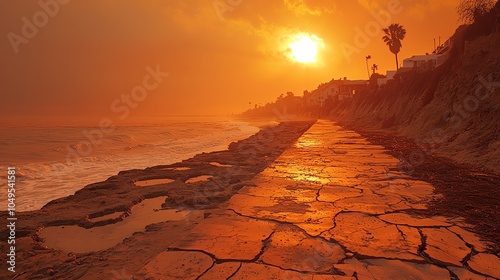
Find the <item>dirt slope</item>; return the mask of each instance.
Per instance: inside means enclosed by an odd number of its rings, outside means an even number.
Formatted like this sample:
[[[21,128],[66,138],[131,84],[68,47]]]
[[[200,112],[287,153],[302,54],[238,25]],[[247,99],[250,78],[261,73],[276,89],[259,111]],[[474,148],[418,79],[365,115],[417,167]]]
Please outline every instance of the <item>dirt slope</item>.
[[[389,131],[401,136],[411,138],[429,154],[448,157],[458,162],[484,167],[497,173],[500,172],[500,20],[500,1],[494,10],[481,21],[473,25],[459,27],[452,38],[453,46],[450,59],[443,65],[431,71],[416,70],[400,74],[396,80],[382,88],[371,90],[368,94],[355,96],[353,100],[339,104],[331,113],[331,117],[351,127],[364,130],[369,129]]]

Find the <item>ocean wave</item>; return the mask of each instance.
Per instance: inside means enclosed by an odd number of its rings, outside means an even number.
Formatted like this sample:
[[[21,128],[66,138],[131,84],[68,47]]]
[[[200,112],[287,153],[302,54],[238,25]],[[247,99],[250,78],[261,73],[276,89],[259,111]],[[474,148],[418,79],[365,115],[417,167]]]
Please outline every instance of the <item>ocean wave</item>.
[[[53,199],[71,194],[88,184],[105,180],[111,176],[116,175],[119,171],[173,163],[189,158],[198,153],[226,149],[230,142],[245,138],[257,132],[257,128],[248,126],[244,123],[228,122],[196,122],[187,122],[163,123],[143,127],[139,126],[117,127],[114,133],[106,136],[97,144],[91,146],[83,140],[87,139],[82,133],[83,129],[92,130],[88,128],[50,128],[50,135],[51,141],[40,142],[32,139],[42,137],[43,131],[26,129],[15,136],[25,140],[10,145],[10,151],[6,158],[15,159],[18,180],[23,183],[18,186],[23,196],[24,204],[18,207],[18,211],[37,210]],[[83,157],[75,153],[69,155],[68,150],[78,151],[92,147],[91,153]],[[4,210],[6,205],[0,205],[0,210]]]

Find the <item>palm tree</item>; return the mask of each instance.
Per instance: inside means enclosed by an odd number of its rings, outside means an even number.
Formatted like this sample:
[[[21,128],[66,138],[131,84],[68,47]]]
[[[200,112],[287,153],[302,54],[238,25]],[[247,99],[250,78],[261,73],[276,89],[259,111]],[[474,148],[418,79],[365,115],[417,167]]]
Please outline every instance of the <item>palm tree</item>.
[[[374,75],[375,73],[378,69],[378,65],[377,64],[373,64],[372,68],[371,69],[373,73]]]
[[[372,58],[371,55],[367,55],[369,56],[366,56],[366,64],[368,76],[369,79],[370,77],[369,68],[368,64],[368,60]]]
[[[394,54],[395,54],[396,60],[396,69],[399,69],[398,54],[400,51],[402,47],[402,45],[401,41],[405,38],[406,32],[405,28],[399,24],[392,24],[387,28],[383,29],[384,33],[386,34],[383,38],[384,42],[389,46],[389,50]]]

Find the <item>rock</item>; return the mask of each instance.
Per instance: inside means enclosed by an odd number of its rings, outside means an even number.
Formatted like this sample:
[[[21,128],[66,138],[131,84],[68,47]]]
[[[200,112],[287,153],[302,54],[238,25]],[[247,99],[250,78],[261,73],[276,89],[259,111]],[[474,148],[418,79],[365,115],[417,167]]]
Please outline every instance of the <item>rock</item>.
[[[180,241],[177,247],[188,250],[201,250],[214,255],[219,259],[227,259],[250,260],[254,259],[259,253],[263,246],[263,241],[269,237],[275,228],[275,224],[268,222],[250,218],[242,217],[230,211],[214,211],[210,216],[200,222],[195,228]]]
[[[336,227],[330,230],[323,236],[332,238],[347,248],[347,250],[366,256],[392,258],[411,260],[422,260],[422,258],[416,254],[416,249],[420,244],[420,236],[417,231],[407,229],[404,237],[397,227],[367,214],[354,212],[352,213],[341,213],[335,218]]]
[[[476,251],[479,252],[486,252],[487,250],[488,243],[484,241],[482,241],[480,237],[479,237],[473,233],[462,228],[457,226],[452,226],[454,227],[449,227],[448,229],[456,234],[461,237],[464,241],[473,246]]]
[[[251,263],[243,263],[241,267],[235,275],[230,279],[235,280],[272,279],[278,280],[285,279],[290,279],[299,280],[303,279],[305,280],[309,280],[313,277],[310,275],[282,269],[268,265]]]
[[[470,268],[482,274],[488,275],[496,278],[500,278],[500,258],[492,254],[479,253],[479,254],[473,256],[468,262]]]
[[[362,191],[359,189],[354,188],[350,187],[334,186],[324,186],[320,191],[320,195],[318,198],[319,201],[330,202],[334,202],[343,199],[351,197],[357,197],[361,195]]]
[[[452,225],[444,221],[433,218],[428,218],[412,216],[408,214],[402,213],[389,213],[391,214],[379,215],[379,219],[383,220],[389,223],[396,224],[412,226],[417,227],[435,227],[433,226],[440,227],[438,226],[445,227]]]
[[[464,268],[455,267],[453,266],[449,266],[448,269],[456,275],[457,275],[460,280],[490,280],[491,278],[479,275],[472,272]]]
[[[398,260],[376,259],[368,259],[361,261],[354,259],[346,260],[344,264],[340,264],[335,266],[347,275],[352,275],[356,274],[358,280],[399,279],[440,280],[446,279],[450,279],[450,275],[447,270],[434,265],[426,264],[421,264],[405,262]]]
[[[143,267],[137,274],[141,279],[161,280],[159,279],[195,279],[208,269],[213,265],[213,259],[207,255],[199,252],[171,251],[161,253]]]
[[[282,222],[293,223],[308,232],[308,234],[316,236],[334,226],[332,218],[341,210],[330,203],[316,201],[317,193],[319,186],[315,188],[301,183],[291,182],[285,179],[277,178],[271,181],[267,180],[262,173],[255,178],[256,183],[256,187],[244,187],[235,195],[230,199],[227,208],[232,209],[241,214],[258,218],[268,219]]]
[[[420,233],[419,232],[417,228],[402,225],[398,225],[396,226],[406,243],[406,244],[410,244],[411,248],[410,246],[409,252],[413,253],[414,254],[418,254],[418,249],[422,242]]]
[[[451,264],[459,266],[463,265],[461,262],[472,250],[456,235],[445,228],[422,228],[421,230],[424,235],[426,239],[426,244],[425,253],[429,255],[431,258],[439,261],[446,264]]]
[[[442,196],[434,194],[434,187],[430,184],[424,181],[412,180],[397,177],[404,177],[400,174],[395,174],[397,178],[391,178],[389,181],[386,177],[387,185],[375,191],[380,195],[396,195],[402,197],[411,206],[427,202],[434,198],[438,198]]]
[[[397,204],[401,202],[401,198],[395,195],[382,195],[384,196],[373,194],[363,194],[362,196],[343,199],[336,202],[335,201],[335,205],[345,211],[354,211],[367,213],[374,214],[384,214],[396,210],[411,209],[411,207],[402,207],[393,208],[392,206]]]
[[[335,275],[313,275],[312,278],[312,280],[356,280],[356,278],[354,277],[345,276]]]
[[[236,262],[226,262],[224,263],[216,264],[198,279],[201,280],[223,279],[227,279],[232,275],[240,268],[241,264],[242,263]]]
[[[309,237],[296,228],[289,226],[279,228],[274,232],[264,253],[261,257],[262,261],[267,264],[271,264],[286,269],[290,269],[298,271],[321,272],[328,272],[334,267],[332,266],[345,258],[344,252],[338,244],[326,241],[320,238],[313,238]]]

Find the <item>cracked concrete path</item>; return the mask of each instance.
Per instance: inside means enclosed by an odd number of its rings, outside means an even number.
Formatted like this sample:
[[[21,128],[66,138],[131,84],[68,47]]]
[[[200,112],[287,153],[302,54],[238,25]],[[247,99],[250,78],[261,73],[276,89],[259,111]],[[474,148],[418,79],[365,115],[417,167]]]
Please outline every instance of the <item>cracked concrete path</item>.
[[[462,219],[453,219],[440,216],[428,217],[419,214],[419,210],[426,209],[428,202],[436,198],[433,186],[398,171],[398,160],[384,152],[384,147],[371,144],[355,132],[346,130],[329,121],[318,121],[290,148],[253,180],[253,184],[245,186],[216,210],[207,210],[190,232],[144,266],[137,278],[153,279],[381,279],[500,279],[500,258],[488,251],[487,243],[471,232]]]

